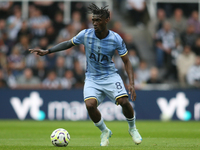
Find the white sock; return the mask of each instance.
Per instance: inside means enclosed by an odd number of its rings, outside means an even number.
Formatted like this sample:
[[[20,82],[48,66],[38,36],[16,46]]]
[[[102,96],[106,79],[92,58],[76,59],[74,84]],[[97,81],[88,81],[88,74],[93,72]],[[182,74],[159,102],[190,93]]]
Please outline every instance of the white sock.
[[[134,117],[132,118],[126,118],[127,122],[128,122],[129,128],[131,128],[136,127],[135,123],[135,119],[137,118]]]
[[[101,132],[105,130],[107,128],[103,120],[103,118],[100,119],[102,120],[98,121],[100,122],[94,123],[96,127],[98,127],[101,131]]]

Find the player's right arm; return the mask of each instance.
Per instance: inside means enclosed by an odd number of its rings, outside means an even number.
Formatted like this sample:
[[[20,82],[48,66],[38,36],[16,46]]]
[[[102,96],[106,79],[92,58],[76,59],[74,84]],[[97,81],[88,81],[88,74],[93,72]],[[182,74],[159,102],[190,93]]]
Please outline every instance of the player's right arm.
[[[34,53],[37,53],[37,55],[44,56],[44,55],[56,52],[65,50],[71,48],[73,45],[74,47],[74,45],[70,39],[69,41],[65,41],[56,45],[51,48],[47,50],[37,49],[30,49],[28,50],[32,53],[36,52]]]
[[[71,48],[71,47],[76,45],[83,44],[83,41],[84,37],[83,39],[85,32],[85,30],[82,30],[82,31],[70,40],[69,41],[65,41],[56,45],[51,48],[47,50],[37,49],[29,49],[30,53],[34,53],[34,52],[38,54],[36,55],[44,56],[44,55],[56,52],[65,50]]]

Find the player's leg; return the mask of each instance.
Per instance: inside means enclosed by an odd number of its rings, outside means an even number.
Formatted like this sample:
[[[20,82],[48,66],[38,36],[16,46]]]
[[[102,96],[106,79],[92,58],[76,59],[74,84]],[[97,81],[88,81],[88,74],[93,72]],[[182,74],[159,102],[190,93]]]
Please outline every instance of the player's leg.
[[[102,93],[99,87],[99,86],[92,82],[87,80],[85,81],[84,90],[84,99],[86,107],[88,111],[88,113],[91,119],[94,123],[96,127],[98,127],[101,132],[102,132],[101,137],[101,141],[100,145],[103,146],[108,146],[109,142],[109,137],[111,137],[112,131],[107,128],[99,111],[97,108],[98,106],[105,97],[104,93]]]
[[[119,105],[121,105],[123,112],[124,116],[125,116],[129,126],[129,133],[132,137],[132,138],[135,143],[136,144],[140,144],[142,142],[142,138],[138,131],[137,131],[135,123],[134,111],[129,101],[127,96],[122,96],[124,97],[121,97],[116,100]]]

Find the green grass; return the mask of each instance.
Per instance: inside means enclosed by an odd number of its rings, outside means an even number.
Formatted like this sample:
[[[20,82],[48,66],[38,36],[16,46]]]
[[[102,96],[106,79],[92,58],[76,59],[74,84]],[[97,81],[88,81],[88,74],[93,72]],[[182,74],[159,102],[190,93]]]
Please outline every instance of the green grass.
[[[142,143],[139,145],[135,145],[132,141],[131,137],[128,133],[128,126],[126,122],[120,121],[106,122],[107,126],[112,130],[113,134],[112,138],[110,138],[110,143],[108,147],[100,147],[100,131],[95,127],[91,121],[81,121],[77,122],[67,121],[44,121],[40,122],[36,121],[28,121],[6,120],[0,120],[0,150],[57,150],[61,149],[76,150],[97,150],[101,149],[118,150],[156,150],[168,149],[171,150],[200,150],[200,122],[186,122],[174,121],[170,122],[148,121],[137,121],[137,126],[141,135],[142,135],[143,139]],[[71,137],[71,141],[67,147],[55,147],[51,144],[50,137],[51,132],[55,129],[61,127],[67,129]]]

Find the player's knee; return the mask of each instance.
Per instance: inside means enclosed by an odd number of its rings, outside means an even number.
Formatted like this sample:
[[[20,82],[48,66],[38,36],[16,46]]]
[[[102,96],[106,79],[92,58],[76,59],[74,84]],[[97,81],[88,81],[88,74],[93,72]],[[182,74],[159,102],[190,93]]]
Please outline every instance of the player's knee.
[[[85,102],[87,110],[90,111],[95,110],[97,107],[97,103],[95,99],[88,99],[90,100],[86,100]]]
[[[129,105],[130,104],[127,97],[124,97],[120,98],[117,100],[118,104],[122,106],[123,107],[125,107]]]

